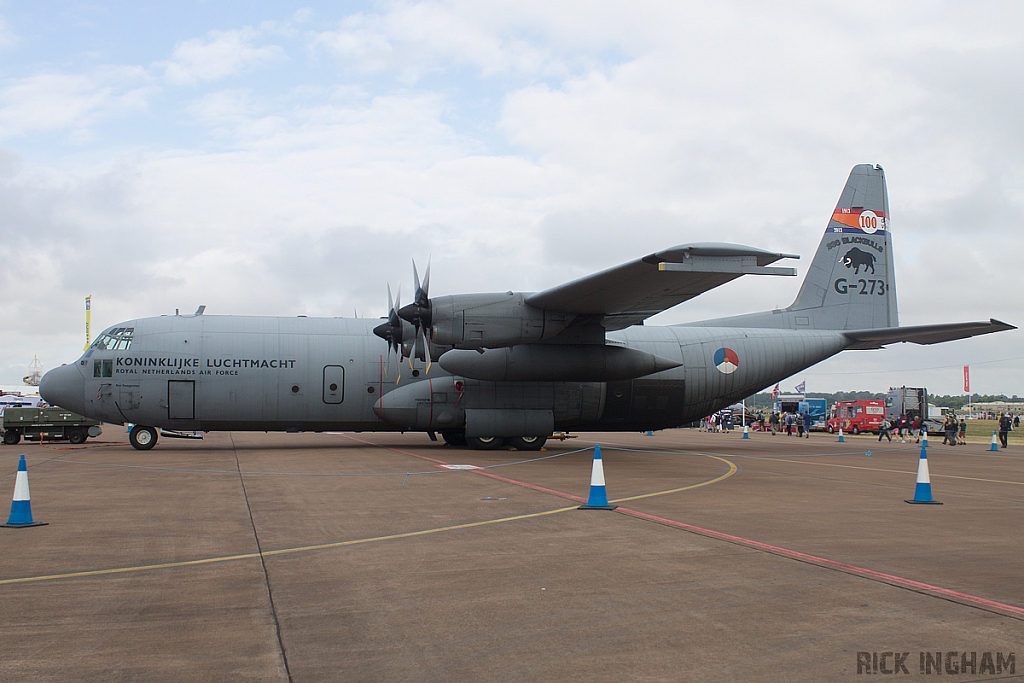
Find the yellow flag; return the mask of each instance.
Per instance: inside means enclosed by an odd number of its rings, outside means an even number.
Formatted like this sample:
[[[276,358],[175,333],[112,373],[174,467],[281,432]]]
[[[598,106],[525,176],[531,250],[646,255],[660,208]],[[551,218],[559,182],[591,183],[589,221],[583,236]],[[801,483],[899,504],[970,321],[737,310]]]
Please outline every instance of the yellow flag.
[[[85,319],[86,341],[84,350],[88,349],[90,345],[91,303],[91,294],[85,298]]]

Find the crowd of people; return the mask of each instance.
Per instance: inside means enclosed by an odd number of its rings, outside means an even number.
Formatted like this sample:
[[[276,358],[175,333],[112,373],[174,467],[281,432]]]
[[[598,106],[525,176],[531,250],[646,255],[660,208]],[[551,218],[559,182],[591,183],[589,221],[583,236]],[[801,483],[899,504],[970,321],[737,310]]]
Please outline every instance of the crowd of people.
[[[807,410],[802,413],[772,411],[766,416],[763,411],[759,411],[750,426],[756,431],[770,431],[773,436],[783,432],[788,436],[809,437],[813,418]],[[912,438],[914,443],[919,443],[927,427],[919,416],[910,417],[904,414],[893,420],[883,417],[878,434],[878,442],[885,438],[891,443],[894,431],[899,443],[908,443]],[[965,417],[948,413],[943,422],[943,444],[954,445],[966,445],[967,423]],[[731,431],[733,424],[733,417],[722,412],[710,415],[701,420],[700,428],[704,431],[715,432]],[[1006,413],[1000,413],[997,432],[1000,445],[1004,449],[1008,447],[1008,436],[1009,432],[1020,427],[1020,416],[1012,416]]]
[[[892,421],[884,417],[880,426],[878,441],[885,437],[892,443],[892,431],[895,430],[900,443],[905,443],[913,439],[915,443],[920,443],[922,433],[925,428],[924,424],[920,417],[916,415],[912,418],[904,414]]]
[[[770,431],[773,436],[779,433],[784,433],[788,436],[809,437],[812,424],[812,417],[808,411],[801,413],[771,411],[766,418],[764,411],[759,411],[749,426],[755,431]],[[713,414],[701,420],[701,429],[705,431],[728,431],[732,426],[732,418],[725,419],[719,414]]]
[[[947,415],[943,423],[943,444],[954,445],[966,445],[966,434],[967,426],[966,419],[962,416],[958,417],[952,413]],[[1004,449],[1008,448],[1008,433],[1020,427],[1020,416],[1012,416],[1007,413],[1000,413],[997,425],[998,444]]]

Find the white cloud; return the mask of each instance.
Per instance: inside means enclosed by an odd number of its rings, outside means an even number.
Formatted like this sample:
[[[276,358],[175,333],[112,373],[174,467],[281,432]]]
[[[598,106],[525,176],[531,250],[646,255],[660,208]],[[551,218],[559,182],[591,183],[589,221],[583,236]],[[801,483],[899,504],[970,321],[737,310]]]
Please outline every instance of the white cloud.
[[[0,140],[30,133],[69,130],[82,132],[100,119],[144,110],[152,90],[148,84],[148,76],[143,69],[134,67],[105,67],[83,74],[43,73],[15,80],[0,91]]]
[[[164,74],[169,81],[176,84],[194,84],[200,82],[219,80],[246,70],[286,59],[286,54],[283,48],[277,45],[254,46],[253,42],[263,34],[263,30],[247,27],[242,29],[223,31],[216,30],[208,32],[205,38],[195,38],[178,42],[169,61],[164,64]]]
[[[0,51],[2,51],[13,47],[18,42],[18,38],[8,23],[3,16],[0,16]]]
[[[522,25],[514,20],[516,12],[504,13],[504,22],[494,22],[493,11],[469,5],[433,2],[395,4],[382,14],[356,13],[344,19],[338,29],[316,33],[311,40],[313,47],[323,47],[338,58],[345,69],[359,72],[397,71],[403,81],[414,82],[425,74],[439,71],[450,65],[467,65],[475,67],[485,76],[508,72],[533,74],[564,73],[566,68],[562,58],[521,31]]]
[[[210,313],[383,314],[386,282],[411,284],[409,258],[433,256],[432,293],[539,289],[679,242],[730,241],[805,255],[796,265],[804,272],[851,165],[878,162],[887,168],[894,221],[901,318],[905,324],[997,317],[1024,323],[1024,308],[1015,295],[1015,243],[1024,232],[1023,51],[1018,31],[988,10],[928,12],[911,3],[861,10],[760,7],[722,3],[641,5],[523,3],[515,5],[434,2],[394,5],[339,21],[337,29],[305,36],[342,62],[327,84],[315,50],[310,67],[288,61],[295,87],[283,93],[256,85],[199,92],[185,110],[206,137],[190,147],[151,150],[133,157],[61,171],[0,159],[0,224],[20,227],[0,240],[0,257],[20,265],[3,273],[0,319],[13,321],[0,338],[13,357],[31,356],[41,325],[54,342],[48,363],[74,356],[80,343],[80,298],[94,293],[95,325],[208,304]],[[906,375],[903,370],[1012,357],[1020,339],[1009,334],[937,347],[847,354],[807,374],[814,388],[885,388],[888,381],[927,381],[932,390],[954,391],[956,374]],[[174,82],[214,81],[281,59],[280,47],[261,52],[262,25],[179,43],[171,60],[158,67]],[[69,75],[39,90],[75,96],[28,97],[35,108],[7,110],[12,131],[73,129],[109,111],[124,86],[103,95]],[[709,293],[652,321],[669,323],[785,306],[794,298],[799,279],[750,277]],[[1020,364],[994,373],[988,390],[1024,393]],[[473,99],[498,96],[497,119],[476,118]],[[33,249],[39,254],[23,267],[20,255]]]

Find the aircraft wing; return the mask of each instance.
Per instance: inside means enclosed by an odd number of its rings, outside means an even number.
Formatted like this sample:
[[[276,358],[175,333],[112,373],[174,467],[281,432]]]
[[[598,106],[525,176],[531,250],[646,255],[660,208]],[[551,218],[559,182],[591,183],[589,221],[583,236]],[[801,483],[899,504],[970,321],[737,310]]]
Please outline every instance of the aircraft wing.
[[[746,274],[796,276],[795,268],[767,267],[782,258],[800,258],[796,255],[770,252],[746,246],[720,243],[695,243],[677,246],[528,296],[525,303],[539,308],[591,316],[607,330],[622,329]]]
[[[994,319],[986,321],[872,329],[849,331],[842,333],[854,343],[847,349],[879,349],[888,344],[899,342],[908,342],[925,345],[967,338],[1001,331],[1017,329],[1016,327]]]

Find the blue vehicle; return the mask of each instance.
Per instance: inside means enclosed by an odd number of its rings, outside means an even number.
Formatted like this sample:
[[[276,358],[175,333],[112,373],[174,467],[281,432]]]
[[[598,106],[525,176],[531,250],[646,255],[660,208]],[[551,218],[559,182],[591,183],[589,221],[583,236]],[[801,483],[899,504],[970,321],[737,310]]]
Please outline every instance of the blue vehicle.
[[[808,398],[803,395],[779,396],[772,406],[776,412],[782,413],[789,412],[802,416],[805,411],[809,412],[811,416],[811,430],[822,431],[826,430],[827,412],[827,404],[824,398]]]
[[[812,421],[811,426],[811,430],[822,431],[826,430],[827,412],[827,404],[825,399],[821,398],[809,398],[799,403],[799,408],[801,415],[805,410],[810,413]]]

